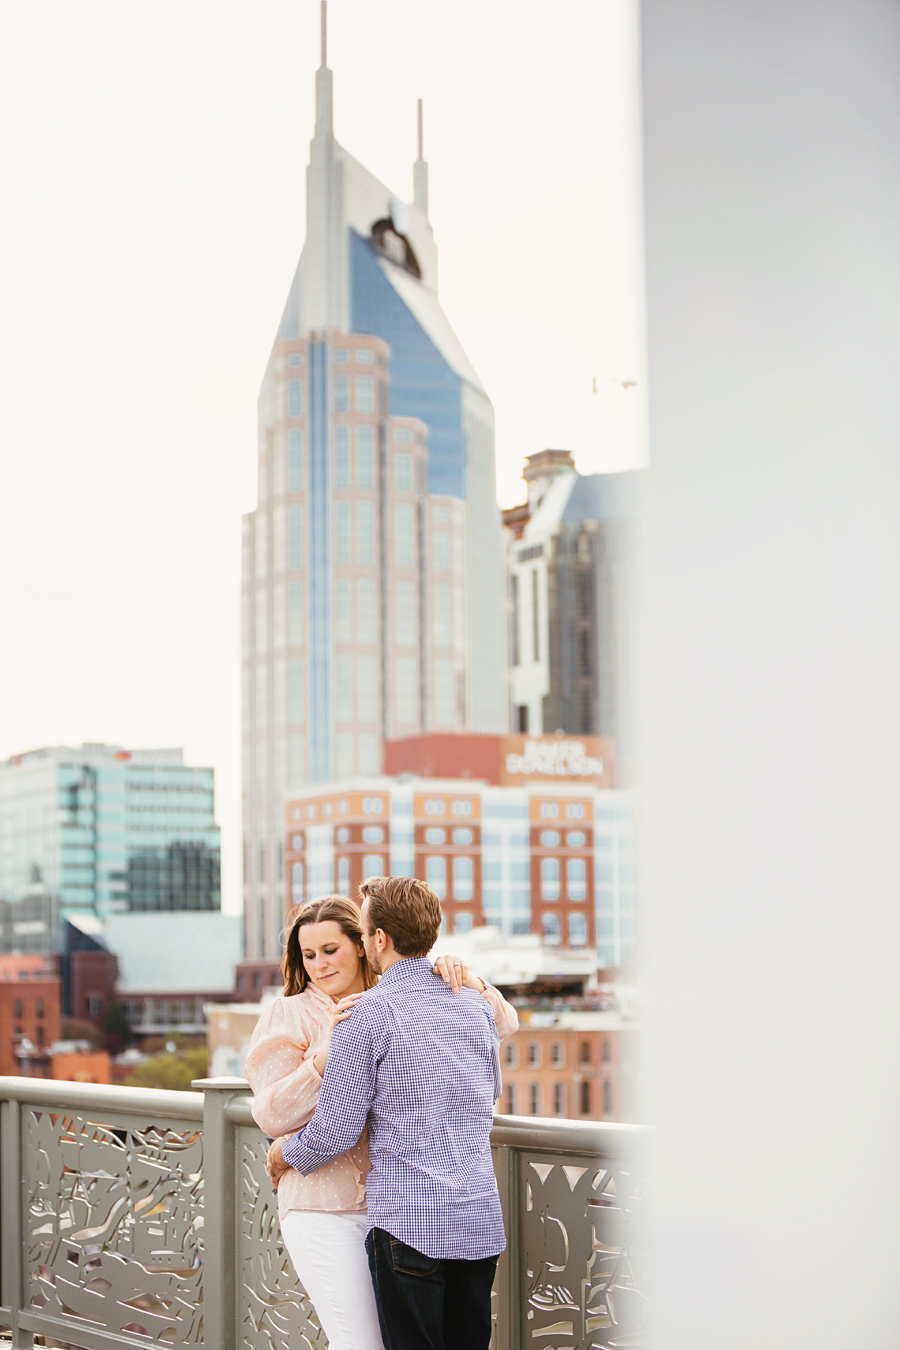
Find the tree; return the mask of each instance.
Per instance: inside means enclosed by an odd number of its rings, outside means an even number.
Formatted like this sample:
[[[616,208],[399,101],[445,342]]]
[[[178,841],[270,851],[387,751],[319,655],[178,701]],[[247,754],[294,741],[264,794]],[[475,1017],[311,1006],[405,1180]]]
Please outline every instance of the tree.
[[[111,1002],[105,1012],[101,1021],[102,1047],[112,1055],[120,1053],[131,1040],[132,1036],[130,1023],[125,1006],[120,1002]]]
[[[130,1086],[175,1090],[190,1090],[192,1080],[206,1077],[208,1070],[208,1056],[206,1046],[198,1046],[173,1053],[154,1056],[137,1065],[125,1082]]]

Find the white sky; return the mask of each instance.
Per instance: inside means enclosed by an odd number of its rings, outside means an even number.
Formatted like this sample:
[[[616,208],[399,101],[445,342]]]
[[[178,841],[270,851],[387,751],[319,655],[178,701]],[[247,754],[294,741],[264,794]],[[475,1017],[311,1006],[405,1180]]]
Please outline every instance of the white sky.
[[[0,757],[42,745],[99,740],[138,746],[183,745],[189,762],[216,767],[226,909],[240,908],[239,547],[241,514],[255,505],[256,395],[304,235],[305,186],[318,50],[318,0],[6,0],[0,3],[0,344]],[[417,97],[424,97],[431,214],[439,249],[441,301],[496,406],[499,499],[504,506],[522,498],[521,457],[549,446],[572,448],[582,471],[628,467],[642,458],[641,395],[613,383],[643,372],[637,0],[453,0],[331,0],[328,61],[335,73],[335,133],[345,147],[400,195],[410,197]]]

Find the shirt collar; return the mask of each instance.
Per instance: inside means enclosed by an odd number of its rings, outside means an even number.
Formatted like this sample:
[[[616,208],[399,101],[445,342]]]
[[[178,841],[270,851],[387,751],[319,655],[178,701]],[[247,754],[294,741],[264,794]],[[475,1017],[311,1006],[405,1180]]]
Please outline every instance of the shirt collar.
[[[403,958],[391,966],[379,979],[379,986],[388,983],[421,983],[435,979],[431,962],[426,957],[421,958]]]

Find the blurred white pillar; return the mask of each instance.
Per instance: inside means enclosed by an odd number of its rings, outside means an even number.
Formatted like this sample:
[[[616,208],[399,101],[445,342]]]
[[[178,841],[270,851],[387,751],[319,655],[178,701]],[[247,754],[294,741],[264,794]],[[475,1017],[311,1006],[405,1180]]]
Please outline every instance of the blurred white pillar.
[[[646,1078],[646,1116],[659,1126],[662,1350],[822,1350],[900,1346],[900,1100],[897,1045],[900,1038],[900,301],[900,5],[894,0],[644,0],[651,476],[646,524],[643,730],[645,951],[653,1003]]]

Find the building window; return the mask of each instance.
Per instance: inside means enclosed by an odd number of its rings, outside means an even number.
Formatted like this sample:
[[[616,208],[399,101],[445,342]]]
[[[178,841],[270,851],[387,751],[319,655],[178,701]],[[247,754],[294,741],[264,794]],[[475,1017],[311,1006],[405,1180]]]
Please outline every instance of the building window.
[[[604,1065],[610,1065],[612,1058],[611,1043],[608,1039],[603,1041],[602,1056],[602,1061]]]
[[[591,1101],[590,1080],[582,1080],[580,1084],[580,1112],[584,1115],[589,1115],[591,1110]]]
[[[569,802],[566,807],[566,814],[569,819],[584,819],[585,808],[583,803],[579,803]]]
[[[411,504],[405,503],[395,503],[394,551],[395,563],[398,567],[412,567],[414,563],[413,534],[413,508]]]
[[[288,435],[288,490],[292,492],[302,490],[302,449],[301,432],[299,428],[290,428]]]
[[[357,485],[361,488],[372,488],[375,483],[374,450],[374,432],[371,425],[362,425],[357,428],[356,436],[357,444]]]
[[[288,506],[288,567],[294,569],[302,566],[302,507],[295,503]]]
[[[349,897],[350,889],[350,865],[349,858],[341,856],[338,860],[338,880],[337,889],[340,894]]]
[[[375,412],[375,403],[374,380],[371,375],[358,375],[356,379],[356,408],[358,412],[366,414]]]
[[[613,1114],[613,1089],[611,1080],[606,1080],[603,1084],[603,1110],[604,1116],[609,1116]]]
[[[395,591],[395,632],[398,645],[404,647],[411,647],[415,645],[415,597],[413,581],[400,579],[396,582]]]
[[[544,914],[542,917],[542,925],[544,941],[549,945],[556,945],[559,943],[560,935],[559,919],[556,915]]]
[[[505,1044],[504,1055],[504,1061],[507,1067],[512,1068],[516,1068],[518,1064],[518,1055],[517,1046],[514,1041],[510,1040]]]
[[[347,565],[349,561],[350,511],[350,503],[346,500],[337,500],[334,505],[335,539],[335,564],[340,565]]]
[[[438,650],[447,650],[453,647],[453,614],[452,597],[450,585],[446,583],[435,583],[433,590],[433,638],[434,648]]]
[[[451,568],[452,557],[451,536],[449,532],[441,530],[436,530],[433,536],[433,564],[435,572],[449,572]]]
[[[547,901],[555,901],[559,899],[560,891],[560,867],[558,858],[541,858],[541,897]]]
[[[560,834],[556,831],[550,830],[546,830],[541,832],[540,839],[541,845],[545,847],[557,847],[560,843]]]
[[[539,578],[538,569],[534,568],[532,572],[532,612],[533,660],[537,663],[540,659],[539,620]]]
[[[407,453],[397,453],[394,459],[394,468],[395,490],[399,492],[412,492],[412,456]]]
[[[529,1110],[531,1115],[536,1116],[540,1114],[540,1084],[532,1083],[529,1089]]]
[[[573,947],[578,947],[586,945],[587,939],[587,928],[585,915],[580,913],[570,914],[568,920],[569,944]]]
[[[302,385],[299,379],[294,378],[288,381],[288,416],[300,416],[302,412]]]
[[[337,349],[334,353],[334,360],[335,364],[344,364],[348,362],[349,358],[349,351],[346,349]]]
[[[474,893],[474,871],[472,858],[467,856],[460,856],[453,859],[453,896],[458,901],[471,901]]]
[[[564,1117],[566,1113],[565,1096],[565,1086],[561,1083],[555,1083],[553,1091],[553,1111],[555,1116],[560,1117]]]
[[[462,912],[455,915],[454,919],[453,928],[454,933],[459,934],[463,934],[471,932],[473,925],[473,915],[469,912]]]
[[[347,375],[336,375],[334,378],[334,411],[337,413],[346,413],[349,409],[349,383]]]
[[[298,351],[291,351],[287,357],[287,362],[288,366],[294,367],[302,365],[303,359],[302,353]]]
[[[340,424],[335,427],[334,438],[334,488],[348,488],[350,479],[350,464],[349,427],[345,424]]]
[[[43,1025],[38,1025],[36,1031],[37,1044],[38,1048],[42,1050],[45,1044],[45,1029]]]
[[[584,832],[580,831],[569,831],[566,837],[567,845],[571,847],[583,847],[586,842],[586,836]]]
[[[444,829],[434,827],[430,827],[425,830],[424,838],[426,843],[432,845],[445,843],[446,838],[446,833]]]
[[[356,359],[359,364],[369,364],[373,363],[374,355],[370,349],[362,348],[356,350]]]
[[[528,705],[519,705],[517,709],[517,720],[518,732],[521,734],[527,734],[529,730],[529,709]]]
[[[292,864],[291,872],[292,902],[297,905],[302,902],[304,889],[303,885],[304,873],[303,863],[297,861]]]
[[[567,862],[567,894],[570,901],[583,901],[586,896],[586,861],[581,858],[570,858]]]
[[[553,1042],[551,1050],[551,1063],[555,1066],[562,1066],[565,1062],[563,1045],[559,1042]]]
[[[45,1005],[43,999],[38,999],[36,1002],[36,1015],[39,1019],[44,1017],[45,1013]]]
[[[455,799],[452,804],[452,813],[456,816],[467,816],[471,815],[472,809],[472,804],[470,800],[464,799]]]
[[[381,843],[384,839],[384,832],[383,828],[376,826],[368,826],[364,828],[362,833],[363,841],[367,843]]]
[[[368,797],[363,799],[363,812],[369,814],[381,814],[383,807],[383,803],[381,797]]]
[[[527,1058],[528,1066],[535,1067],[539,1066],[541,1062],[540,1047],[537,1042],[532,1041],[528,1043]]]
[[[445,812],[445,804],[443,800],[437,799],[427,799],[425,805],[425,810],[427,815],[437,815],[442,816]]]
[[[590,1050],[590,1046],[589,1042],[583,1041],[580,1046],[580,1051],[579,1058],[581,1064],[590,1064],[591,1060]]]
[[[258,881],[265,881],[266,865],[265,844],[258,844]]]
[[[357,582],[357,598],[356,623],[357,640],[362,644],[374,644],[377,640],[377,632],[379,615],[378,608],[378,598],[376,594],[375,581],[373,577],[358,577]]]
[[[375,561],[374,528],[374,502],[365,498],[357,502],[357,562],[362,565],[373,565]]]
[[[365,855],[363,858],[363,880],[372,877],[385,875],[384,860],[382,856],[378,855]]]
[[[101,1014],[102,1008],[102,998],[96,995],[92,995],[87,998],[88,1015],[91,1017],[97,1017]]]
[[[541,802],[540,809],[540,813],[543,818],[549,818],[554,819],[559,817],[559,806],[557,802]]]
[[[508,1084],[506,1090],[506,1108],[507,1114],[512,1115],[517,1114],[518,1104],[518,1085],[514,1084]]]
[[[336,841],[340,844],[345,844],[349,842],[350,838],[350,830],[346,827],[340,827],[336,832]]]
[[[442,856],[431,856],[426,859],[426,881],[436,894],[442,902],[446,897],[447,884],[446,879],[446,859]]]
[[[14,1015],[16,1019],[21,1019],[23,1016],[23,1005],[22,1000],[16,999],[14,1006]]]
[[[473,841],[473,833],[470,829],[462,828],[458,828],[453,830],[453,843],[459,845],[471,845]]]

